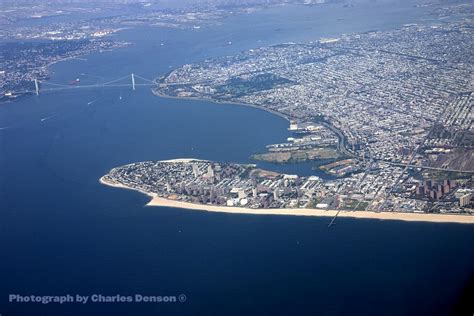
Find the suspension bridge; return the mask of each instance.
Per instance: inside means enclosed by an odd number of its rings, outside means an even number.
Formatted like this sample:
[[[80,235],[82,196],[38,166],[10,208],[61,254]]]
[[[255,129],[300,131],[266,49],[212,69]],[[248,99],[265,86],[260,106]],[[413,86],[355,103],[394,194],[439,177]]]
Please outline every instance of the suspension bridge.
[[[34,94],[39,95],[40,93],[47,92],[74,90],[83,89],[106,88],[129,87],[133,90],[140,86],[154,86],[158,83],[154,80],[148,79],[132,73],[132,74],[105,82],[101,82],[92,84],[80,84],[80,81],[74,81],[70,84],[61,84],[45,81],[40,81],[34,78],[34,90],[17,91],[13,93],[17,95],[22,94]]]

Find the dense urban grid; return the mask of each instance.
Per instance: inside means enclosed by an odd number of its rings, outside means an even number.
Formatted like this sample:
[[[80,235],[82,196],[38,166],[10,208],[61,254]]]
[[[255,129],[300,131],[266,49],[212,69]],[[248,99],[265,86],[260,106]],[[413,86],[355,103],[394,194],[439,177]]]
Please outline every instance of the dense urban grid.
[[[187,160],[148,162],[136,163],[112,169],[102,180],[109,184],[118,184],[165,198],[178,201],[227,206],[237,206],[253,208],[281,208],[308,207],[317,201],[312,196],[316,191],[320,191],[323,185],[319,178],[315,176],[301,178],[295,175],[285,175],[259,169],[252,165],[243,165],[227,163],[220,163],[193,159]]]
[[[348,185],[337,181],[324,181],[316,176],[302,177],[262,170],[253,165],[243,165],[228,163],[220,163],[201,160],[186,159],[180,160],[135,163],[115,168],[102,178],[103,182],[110,185],[121,186],[141,191],[153,196],[175,201],[232,207],[243,207],[255,209],[262,208],[306,208],[360,210],[366,209],[368,205],[361,193],[353,193],[350,198],[340,195],[341,190],[347,189]],[[416,187],[416,194],[423,194],[423,198],[413,199],[412,205],[418,207],[417,212],[423,212],[424,200],[429,199],[429,194],[438,190],[444,190],[451,200],[457,199],[464,207],[469,204],[469,191],[463,183],[458,185],[455,181],[445,180],[443,184],[432,181],[426,181]],[[373,188],[383,184],[376,178],[369,176],[374,181]],[[453,208],[448,209],[442,212],[461,212]],[[402,208],[396,211],[411,210]],[[446,207],[451,206],[447,202]]]
[[[206,99],[218,102],[232,102],[256,106],[288,119],[292,136],[279,144],[268,144],[266,152],[253,154],[252,159],[276,163],[310,162],[327,175],[324,180],[317,178],[318,185],[308,192],[300,188],[294,205],[294,196],[276,193],[279,202],[249,203],[255,207],[323,207],[353,210],[472,213],[474,160],[473,99],[474,74],[473,70],[474,32],[472,4],[433,5],[431,14],[436,23],[408,24],[397,30],[368,32],[361,34],[345,34],[335,38],[324,38],[304,44],[290,43],[253,49],[234,56],[221,57],[183,66],[158,79],[152,92],[162,96]],[[153,26],[194,30],[220,23],[224,17],[254,11],[265,6],[280,4],[285,1],[245,0],[230,8],[225,0],[216,0],[197,6],[163,9],[150,2],[134,1],[110,1],[102,7],[72,1],[59,9],[39,3],[7,3],[0,13],[0,102],[35,91],[34,81],[46,81],[49,76],[48,66],[57,61],[126,45],[109,36],[128,27]],[[285,175],[267,174],[268,179],[306,179]],[[53,23],[33,23],[44,18],[52,18]],[[314,4],[327,1],[298,1],[293,3]],[[79,79],[72,78],[71,84],[77,84]],[[159,163],[153,170],[166,166]]]
[[[473,90],[474,81],[473,62],[474,40],[472,16],[466,15],[458,21],[421,25],[411,24],[392,31],[376,31],[325,39],[305,44],[290,43],[250,50],[237,55],[211,59],[195,64],[187,64],[161,78],[154,91],[158,95],[175,97],[208,99],[218,102],[233,102],[258,106],[291,120],[290,129],[296,133],[286,143],[270,145],[268,153],[255,155],[254,158],[273,162],[318,161],[320,169],[340,177],[325,184],[333,186],[333,190],[323,190],[330,206],[385,211],[470,212],[474,169]],[[322,135],[314,130],[331,131],[332,135]],[[457,6],[456,11],[465,13],[465,6]]]

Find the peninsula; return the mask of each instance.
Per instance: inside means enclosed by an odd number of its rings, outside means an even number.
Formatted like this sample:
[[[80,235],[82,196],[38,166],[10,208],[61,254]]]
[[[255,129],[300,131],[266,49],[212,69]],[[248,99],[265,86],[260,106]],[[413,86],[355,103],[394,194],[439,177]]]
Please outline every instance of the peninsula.
[[[322,202],[329,186],[335,185],[323,182],[317,176],[302,177],[263,170],[254,165],[245,165],[230,163],[223,163],[194,159],[177,159],[173,160],[140,162],[114,168],[106,175],[99,179],[101,183],[110,186],[135,190],[148,195],[153,198],[147,205],[180,208],[217,212],[265,215],[286,215],[309,216],[366,218],[371,219],[413,221],[468,223],[474,224],[474,216],[467,214],[440,214],[408,212],[387,212],[355,211],[343,204],[337,205],[336,209]]]

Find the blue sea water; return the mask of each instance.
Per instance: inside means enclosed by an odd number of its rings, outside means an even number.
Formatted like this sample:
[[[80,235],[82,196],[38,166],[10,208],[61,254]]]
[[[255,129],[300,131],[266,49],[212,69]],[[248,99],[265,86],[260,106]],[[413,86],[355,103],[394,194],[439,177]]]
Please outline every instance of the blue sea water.
[[[138,193],[102,186],[97,180],[111,168],[130,162],[188,157],[235,162],[251,162],[249,155],[263,151],[266,144],[283,141],[289,136],[286,121],[267,112],[247,107],[206,102],[157,98],[144,86],[135,91],[120,89],[46,93],[0,106],[0,127],[10,127],[0,132],[0,315],[370,315],[447,315],[474,273],[473,228],[466,225],[339,219],[336,226],[327,229],[328,219],[282,216],[261,216],[220,214],[165,208],[144,207],[149,198]],[[149,28],[126,30],[116,37],[133,43],[131,47],[86,56],[86,60],[71,60],[53,65],[51,82],[66,83],[79,76],[84,83],[110,80],[133,72],[147,78],[155,77],[183,64],[215,56],[234,54],[241,50],[288,41],[308,41],[339,34],[394,27],[428,18],[422,9],[397,2],[395,7],[373,4],[376,8],[368,11],[366,7],[344,8],[339,5],[311,7],[287,6],[229,18],[222,25],[194,31]],[[16,304],[8,302],[8,294],[35,295],[117,295],[187,295],[187,302],[168,304]],[[267,166],[274,169],[303,174],[311,173],[310,166]]]

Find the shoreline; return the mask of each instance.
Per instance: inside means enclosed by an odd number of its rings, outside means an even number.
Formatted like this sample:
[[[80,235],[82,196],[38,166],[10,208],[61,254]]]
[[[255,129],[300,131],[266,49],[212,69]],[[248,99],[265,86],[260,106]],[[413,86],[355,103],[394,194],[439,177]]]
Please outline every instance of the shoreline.
[[[160,197],[153,193],[147,192],[120,184],[107,182],[102,176],[99,181],[100,183],[108,186],[140,192],[152,198],[146,205],[148,207],[166,207],[184,209],[189,210],[233,214],[262,215],[306,216],[322,217],[333,218],[339,211],[338,217],[361,219],[394,220],[409,222],[451,223],[468,224],[474,224],[474,216],[468,215],[437,214],[417,213],[391,212],[381,212],[379,213],[367,211],[324,210],[320,209],[297,208],[293,209],[254,209],[239,207],[235,207],[208,205],[172,200]],[[170,162],[188,160],[190,159],[174,159],[172,160],[165,160]]]
[[[87,59],[83,58],[91,55],[95,53],[110,52],[115,50],[121,48],[131,45],[131,43],[125,42],[122,46],[120,45],[103,50],[94,48],[89,51],[75,54],[77,55],[68,56],[49,62],[44,65],[39,67],[45,69],[47,76],[41,81],[45,82],[49,82],[53,73],[51,68],[56,64],[61,63],[67,61],[74,60],[87,61]],[[31,91],[23,92],[15,95],[14,97],[10,97],[5,100],[0,100],[0,105],[5,104],[10,102],[14,102],[22,98],[30,96],[34,96],[35,94],[34,90]],[[125,28],[119,30],[120,31],[127,29]],[[121,42],[114,42],[115,44]]]
[[[160,93],[151,88],[152,93],[156,96],[166,99],[189,100],[209,102],[220,105],[236,105],[245,107],[249,107],[259,109],[275,115],[285,120],[289,123],[293,119],[279,112],[263,107],[264,106],[255,105],[247,103],[231,101],[217,100],[209,98],[191,97],[181,97],[168,95]]]
[[[269,109],[263,106],[240,102],[219,100],[214,99],[210,98],[190,97],[183,97],[173,96],[165,94],[155,91],[155,88],[151,88],[152,94],[158,97],[166,99],[189,100],[208,102],[221,105],[235,105],[244,107],[248,107],[258,109],[277,116],[285,120],[289,123],[294,120],[297,121],[297,119],[271,109]],[[328,122],[321,122],[317,124],[323,125],[327,128],[334,132],[340,140],[340,142],[343,141],[343,133],[336,127],[332,125]],[[343,143],[342,147],[345,149],[345,145]],[[345,154],[345,150],[340,152]],[[157,80],[155,77],[155,82]]]

